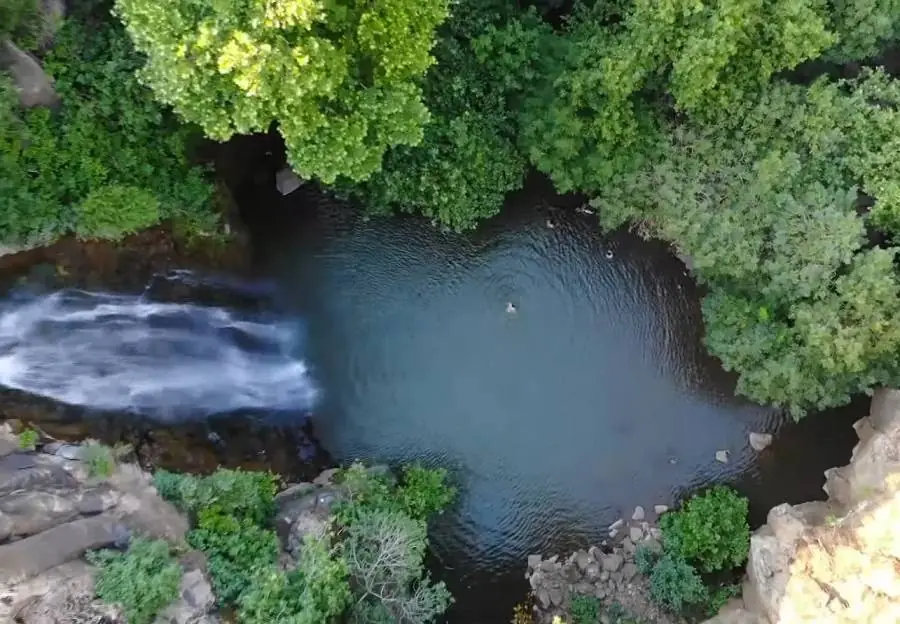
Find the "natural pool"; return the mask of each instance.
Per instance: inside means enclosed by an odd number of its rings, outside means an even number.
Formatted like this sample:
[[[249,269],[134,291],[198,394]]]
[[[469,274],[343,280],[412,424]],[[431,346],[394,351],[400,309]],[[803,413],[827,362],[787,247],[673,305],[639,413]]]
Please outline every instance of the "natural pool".
[[[749,497],[757,524],[772,505],[821,497],[822,470],[846,462],[855,439],[850,423],[864,412],[864,405],[816,416],[795,425],[777,411],[755,405],[732,395],[734,382],[702,349],[698,286],[665,247],[624,232],[603,235],[592,216],[575,212],[578,201],[553,195],[537,180],[511,199],[503,215],[470,234],[445,233],[418,218],[367,219],[352,208],[304,188],[273,205],[249,206],[259,269],[279,284],[286,308],[306,325],[303,357],[321,391],[313,423],[323,444],[339,461],[422,462],[450,467],[462,491],[458,508],[439,522],[434,535],[435,556],[458,598],[452,622],[507,622],[512,604],[525,596],[524,561],[529,552],[562,552],[601,539],[607,525],[637,505],[672,504],[681,493],[712,482],[732,481]],[[750,431],[778,432],[776,443],[760,455],[746,442]],[[718,449],[731,452],[727,465],[715,460]]]

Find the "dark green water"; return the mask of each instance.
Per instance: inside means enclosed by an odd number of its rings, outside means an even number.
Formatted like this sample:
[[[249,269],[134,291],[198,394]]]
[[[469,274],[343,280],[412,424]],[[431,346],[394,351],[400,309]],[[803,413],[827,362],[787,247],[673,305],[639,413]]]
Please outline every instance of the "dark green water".
[[[731,481],[750,497],[756,521],[774,504],[821,498],[822,470],[847,462],[854,440],[850,422],[864,413],[864,406],[814,417],[794,426],[778,412],[733,397],[733,380],[702,350],[697,288],[680,263],[662,246],[624,233],[602,234],[591,216],[574,213],[571,199],[558,198],[536,183],[512,199],[503,215],[470,235],[443,233],[417,218],[363,219],[356,210],[303,189],[276,204],[255,206],[254,235],[260,269],[280,283],[289,309],[307,325],[304,357],[323,394],[313,419],[318,437],[339,462],[357,459],[395,463],[417,460],[450,468],[462,492],[457,509],[439,520],[435,532],[435,554],[458,599],[449,619],[458,623],[508,622],[512,605],[525,596],[524,565],[527,554],[562,552],[600,540],[609,524],[638,505],[671,504],[686,491],[712,482]],[[749,448],[746,437],[750,431],[778,432],[777,443],[760,456]],[[732,453],[727,466],[714,460],[720,448]],[[517,306],[514,315],[506,312],[508,301]]]

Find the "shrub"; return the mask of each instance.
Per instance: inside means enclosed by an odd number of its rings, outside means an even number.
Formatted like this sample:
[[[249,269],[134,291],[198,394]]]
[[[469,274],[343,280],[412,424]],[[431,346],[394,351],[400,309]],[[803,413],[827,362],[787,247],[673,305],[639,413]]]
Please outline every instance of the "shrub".
[[[122,608],[128,624],[148,624],[153,621],[157,613],[177,598],[182,571],[181,567],[171,557],[168,546],[164,541],[136,538],[125,553],[105,550],[87,554],[89,561],[99,568],[96,580],[96,594],[105,602],[118,605]]]
[[[427,545],[426,527],[424,521],[414,519],[398,511],[378,509],[362,511],[347,530],[341,545],[343,559],[346,563],[353,589],[358,598],[353,607],[352,617],[355,622],[430,622],[443,613],[453,600],[443,582],[433,584],[424,574],[424,558]]]
[[[116,465],[115,457],[112,449],[105,445],[95,442],[89,442],[81,447],[81,460],[86,463],[89,477],[103,478],[107,478],[112,475]]]
[[[225,515],[220,507],[212,507],[199,512],[199,524],[188,535],[188,543],[207,555],[209,564],[208,568],[216,595],[223,606],[237,604],[243,592],[248,590],[257,576],[265,571],[277,561],[279,550],[279,540],[274,531],[261,528],[246,517],[238,518]]]
[[[706,607],[708,617],[715,617],[725,604],[731,599],[741,594],[741,585],[738,583],[720,586],[709,592]]]
[[[0,40],[9,38],[19,47],[27,49],[33,49],[37,47],[43,24],[37,0],[1,0],[0,5]]]
[[[32,429],[24,429],[18,436],[18,444],[20,449],[28,451],[31,451],[35,449],[40,439],[39,433]]]
[[[634,558],[635,563],[640,573],[646,576],[650,575],[660,556],[660,554],[643,544],[637,547],[635,551]]]
[[[186,153],[198,130],[176,124],[173,115],[153,101],[152,91],[139,83],[136,73],[145,60],[135,52],[122,27],[108,16],[81,17],[81,3],[54,37],[54,45],[42,61],[45,69],[52,75],[63,106],[56,112],[45,109],[21,111],[5,77],[0,80],[0,130],[0,242],[45,242],[72,230],[84,237],[115,236],[162,219],[172,219],[191,232],[207,232],[217,226],[217,217],[211,207],[212,187],[205,179],[205,169],[189,164]]]
[[[207,509],[216,508],[223,514],[247,519],[253,523],[261,525],[269,522],[275,509],[274,498],[277,487],[276,477],[272,473],[220,468],[210,475],[200,477],[192,475],[172,473],[164,470],[157,471],[154,475],[154,483],[160,495],[185,511],[195,514]]]
[[[347,500],[341,502],[335,507],[334,516],[338,523],[347,526],[351,525],[359,513],[366,510],[385,510],[396,511],[424,521],[434,514],[440,512],[454,500],[457,490],[447,484],[447,474],[445,469],[428,469],[416,464],[404,467],[400,484],[395,486],[390,476],[373,472],[357,462],[340,473],[337,478],[344,487],[347,494]]]
[[[525,603],[518,603],[513,610],[513,616],[510,624],[534,624],[534,620],[531,607]]]
[[[571,597],[569,611],[573,624],[595,624],[599,621],[600,613],[600,602],[596,597],[581,595]]]
[[[749,549],[748,500],[725,486],[716,486],[690,500],[680,509],[663,515],[660,521],[666,551],[679,556],[688,561],[696,563],[701,570],[709,572],[736,567],[746,560]]]
[[[147,190],[139,187],[120,185],[106,185],[93,191],[76,207],[75,232],[79,239],[103,239],[118,240],[124,236],[158,223],[160,216],[159,201]]]
[[[347,569],[343,561],[332,556],[327,544],[323,539],[307,536],[302,549],[302,556],[296,569],[284,572],[273,569],[259,575],[251,586],[240,598],[238,616],[241,624],[320,624],[330,622],[344,611],[351,601],[351,594],[347,579]]]
[[[665,553],[656,564],[650,577],[650,586],[651,598],[659,605],[675,613],[679,613],[687,605],[702,603],[707,598],[707,591],[701,579],[694,568],[677,554]]]

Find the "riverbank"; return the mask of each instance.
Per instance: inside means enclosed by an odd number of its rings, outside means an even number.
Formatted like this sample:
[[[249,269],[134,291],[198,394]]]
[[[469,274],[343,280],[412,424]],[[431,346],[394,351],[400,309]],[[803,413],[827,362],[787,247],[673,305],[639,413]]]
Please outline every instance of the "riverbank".
[[[769,510],[766,523],[752,534],[741,595],[727,603],[707,624],[771,624],[799,622],[830,624],[900,621],[900,573],[895,562],[900,558],[900,543],[896,529],[900,520],[900,390],[882,389],[875,392],[868,415],[853,424],[859,439],[848,465],[827,470],[823,487],[828,499],[792,505],[784,503]],[[581,596],[605,606],[599,620],[604,623],[619,621],[664,624],[684,621],[683,616],[670,614],[652,602],[649,581],[635,561],[635,550],[642,545],[653,551],[660,549],[660,533],[642,507],[629,519],[618,520],[610,529],[610,539],[571,554],[568,558],[529,556],[526,576],[530,583],[536,624],[551,623],[556,617],[577,624],[581,621],[571,614]],[[620,620],[610,614],[611,610],[623,617],[634,618]]]
[[[152,476],[136,464],[129,448],[108,448],[91,441],[80,444],[64,444],[30,430],[14,435],[9,424],[0,426],[0,621],[33,624],[104,621],[110,624],[216,624],[234,619],[251,624],[267,624],[292,614],[304,621],[331,621],[343,614],[380,613],[394,621],[427,622],[442,612],[451,601],[445,586],[422,576],[428,518],[452,501],[455,490],[444,483],[444,473],[412,466],[394,475],[385,465],[325,470],[310,482],[283,483],[268,473],[219,470],[208,478],[158,471]],[[394,565],[383,565],[384,557],[398,558]],[[295,594],[307,596],[298,605]]]

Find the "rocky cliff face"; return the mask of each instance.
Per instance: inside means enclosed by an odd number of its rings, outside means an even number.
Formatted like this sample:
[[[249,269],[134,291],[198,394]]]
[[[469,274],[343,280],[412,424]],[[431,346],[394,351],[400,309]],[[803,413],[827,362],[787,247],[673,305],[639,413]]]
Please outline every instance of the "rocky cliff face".
[[[825,489],[829,496],[828,501],[776,506],[769,512],[767,523],[753,535],[742,599],[733,602],[708,624],[841,624],[845,623],[894,624],[900,621],[900,390],[880,390],[873,399],[870,415],[854,424],[859,440],[848,466],[827,470]]]
[[[94,595],[94,569],[81,557],[86,551],[126,543],[132,535],[145,535],[181,545],[188,528],[187,519],[158,495],[148,475],[132,464],[120,464],[107,479],[90,478],[80,446],[56,443],[45,445],[40,452],[21,451],[7,424],[0,424],[0,622],[24,624],[87,624],[124,621],[116,609],[97,600]],[[158,616],[155,624],[217,624],[220,619],[210,613],[214,607],[214,597],[200,558],[185,555],[180,598]]]

